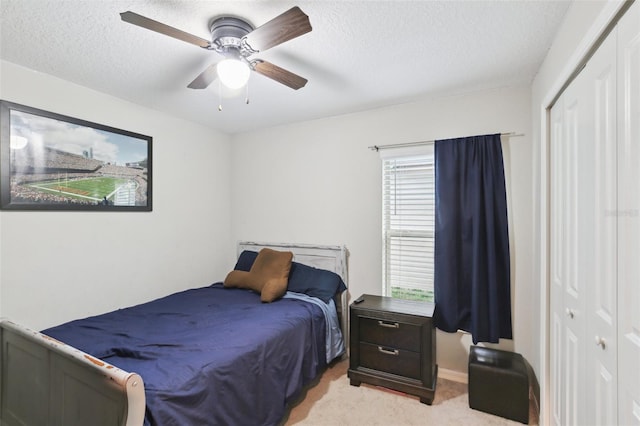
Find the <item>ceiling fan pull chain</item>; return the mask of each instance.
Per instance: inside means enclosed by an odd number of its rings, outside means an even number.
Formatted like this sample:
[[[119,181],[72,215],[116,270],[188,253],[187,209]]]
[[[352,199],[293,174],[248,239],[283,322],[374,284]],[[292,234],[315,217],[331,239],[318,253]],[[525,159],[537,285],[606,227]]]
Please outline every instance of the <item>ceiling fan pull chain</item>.
[[[218,110],[220,113],[223,109],[222,104],[222,97],[221,93],[222,89],[220,80],[218,79],[218,91],[219,101]]]
[[[250,78],[247,82],[246,87],[246,97],[245,101],[248,106],[249,102],[249,86]]]

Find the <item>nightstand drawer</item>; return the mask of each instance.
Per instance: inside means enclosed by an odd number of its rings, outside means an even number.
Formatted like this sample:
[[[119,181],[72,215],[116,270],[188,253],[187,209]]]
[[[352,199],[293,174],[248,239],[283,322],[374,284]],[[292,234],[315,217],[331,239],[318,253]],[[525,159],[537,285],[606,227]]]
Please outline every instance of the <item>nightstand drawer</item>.
[[[363,367],[398,375],[419,380],[421,379],[420,358],[419,353],[382,345],[378,345],[362,342],[360,342],[360,365]]]
[[[359,323],[359,335],[360,341],[367,342],[383,346],[389,346],[398,349],[402,349],[416,352],[420,352],[421,338],[420,334],[421,330],[420,326],[413,325],[395,321],[383,320],[361,317]]]

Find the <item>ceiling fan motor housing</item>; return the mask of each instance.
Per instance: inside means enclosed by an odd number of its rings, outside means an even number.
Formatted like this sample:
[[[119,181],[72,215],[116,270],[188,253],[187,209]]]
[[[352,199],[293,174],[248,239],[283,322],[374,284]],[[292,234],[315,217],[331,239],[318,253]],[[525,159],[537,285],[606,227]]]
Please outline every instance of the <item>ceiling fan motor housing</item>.
[[[245,48],[241,39],[254,30],[253,26],[240,18],[224,16],[214,19],[211,23],[210,28],[212,39],[212,44],[216,47],[215,50],[225,56],[238,57],[245,57],[253,53]]]

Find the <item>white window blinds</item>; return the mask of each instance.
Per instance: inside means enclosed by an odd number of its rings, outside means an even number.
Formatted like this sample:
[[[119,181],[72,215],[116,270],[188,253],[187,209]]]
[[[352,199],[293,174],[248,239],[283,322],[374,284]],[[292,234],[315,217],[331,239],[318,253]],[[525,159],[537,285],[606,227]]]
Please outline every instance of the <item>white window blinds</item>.
[[[433,301],[434,206],[435,186],[433,144],[421,148],[420,152],[404,155],[382,153],[383,181],[383,282],[385,295],[403,299]]]

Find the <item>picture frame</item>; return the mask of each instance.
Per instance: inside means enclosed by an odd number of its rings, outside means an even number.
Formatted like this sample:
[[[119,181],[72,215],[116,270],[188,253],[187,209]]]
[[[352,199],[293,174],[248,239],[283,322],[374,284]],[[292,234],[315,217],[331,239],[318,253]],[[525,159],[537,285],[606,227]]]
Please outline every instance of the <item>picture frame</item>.
[[[0,209],[6,210],[118,211],[152,211],[152,137],[7,101],[0,99]]]

